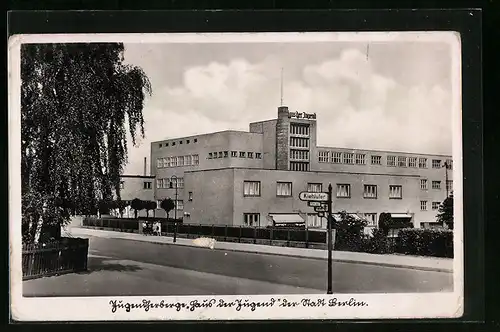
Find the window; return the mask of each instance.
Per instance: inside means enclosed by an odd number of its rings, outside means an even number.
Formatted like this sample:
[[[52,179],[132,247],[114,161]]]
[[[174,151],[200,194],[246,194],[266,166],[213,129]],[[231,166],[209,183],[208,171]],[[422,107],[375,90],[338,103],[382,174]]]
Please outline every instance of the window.
[[[353,164],[353,160],[354,154],[352,153],[344,153],[343,156],[343,160],[344,164]]]
[[[163,157],[162,164],[163,162],[163,167],[170,167],[170,159],[169,157],[165,157],[164,159]]]
[[[231,157],[237,157],[237,151],[231,151]]]
[[[198,141],[196,137],[194,140],[194,143],[198,143],[196,142]]]
[[[169,180],[170,182],[169,178],[165,178],[161,180],[163,180],[163,183],[162,188],[166,189],[169,188],[169,182],[170,184]]]
[[[427,201],[420,201],[420,210],[422,211],[426,211],[427,209]]]
[[[124,181],[120,181],[120,189],[124,189]]]
[[[307,217],[307,227],[310,228],[321,228],[321,218],[316,214],[308,214]]]
[[[190,140],[188,140],[190,139],[186,140],[186,144],[190,144]]]
[[[251,227],[260,225],[260,214],[258,213],[244,213],[244,221],[243,219],[244,226]]]
[[[414,168],[418,167],[417,166],[417,158],[415,157],[409,157],[409,167]]]
[[[157,188],[159,189],[163,188],[163,179],[157,179]]]
[[[427,168],[427,158],[419,158],[419,168]]]
[[[170,146],[169,145],[168,141],[167,143],[164,143],[165,148],[166,147]]]
[[[175,146],[176,143],[174,142],[172,142],[172,146]]]
[[[377,186],[375,185],[364,185],[364,198],[377,198]]]
[[[239,155],[240,158],[245,158],[245,152],[240,152]]]
[[[309,146],[309,140],[308,138],[292,137],[290,139],[290,146],[293,147],[297,147],[308,148]]]
[[[290,129],[290,133],[293,135],[303,135],[308,136],[309,134],[309,125],[299,124],[291,124]]]
[[[177,159],[177,166],[184,166],[184,165],[185,159],[184,161],[184,156],[178,156]]]
[[[452,170],[453,168],[453,160],[449,159],[447,159],[445,163],[447,169]]]
[[[327,163],[329,160],[329,151],[319,151],[318,154],[318,161],[321,163]]]
[[[193,201],[193,192],[189,191],[191,192],[188,192],[188,201]]]
[[[148,181],[147,181],[145,182],[144,183],[144,187],[142,188],[147,189],[151,189],[152,187],[152,183]]]
[[[223,158],[223,153],[221,150],[219,153],[218,151],[218,156],[219,158]]]
[[[224,158],[228,158],[228,151],[224,151]]]
[[[309,163],[305,162],[290,162],[290,170],[293,171],[308,171],[309,169]]]
[[[247,152],[247,157],[249,158],[253,158],[253,152]]]
[[[366,161],[365,154],[356,154],[356,164],[359,165],[365,165],[366,163]]]
[[[441,160],[437,159],[433,159],[432,162],[432,168],[438,169],[436,168],[441,168]]]
[[[256,159],[261,159],[262,158],[262,154],[260,153],[256,153],[255,157],[256,155]]]
[[[182,210],[184,209],[183,200],[177,200],[175,205],[176,205],[176,209],[178,210]]]
[[[292,183],[290,182],[277,182],[277,190],[276,195],[282,197],[288,197],[292,196]]]
[[[163,158],[158,158],[157,161],[157,168],[163,168],[164,166]]]
[[[192,156],[190,155],[186,155],[188,156],[184,156],[184,162],[186,166],[190,166],[194,164],[193,163]]]
[[[212,159],[213,158],[213,154],[211,153],[212,152],[208,153],[208,159]]]
[[[308,160],[309,158],[309,151],[305,150],[292,150],[294,149],[290,150],[290,159],[301,160]]]
[[[214,159],[217,159],[218,157],[218,153],[217,152],[213,152],[212,154]]]
[[[160,143],[159,146],[159,148],[162,148],[162,143]]]
[[[446,183],[446,190],[449,191],[453,191],[453,182],[452,180],[448,180]]]
[[[169,167],[174,167],[175,165],[176,160],[175,157],[168,157],[169,163],[168,162]]]
[[[333,155],[333,163],[341,163],[342,161],[342,153],[340,152],[334,152]]]
[[[387,166],[394,167],[396,166],[396,157],[394,156],[387,156]]]
[[[440,202],[432,202],[432,210],[438,210],[440,205]]]
[[[441,181],[432,181],[432,189],[441,189]]]
[[[260,188],[261,183],[258,181],[244,181],[244,196],[259,196],[261,195]]]
[[[427,190],[428,188],[428,180],[426,179],[420,179],[420,189],[423,190]]]
[[[381,165],[381,156],[377,155],[372,155],[371,158],[371,164],[374,165]]]
[[[307,191],[310,192],[322,192],[322,184],[320,183],[308,183],[307,187]]]
[[[389,198],[396,199],[401,199],[402,197],[402,186],[400,185],[390,185],[389,188]]]
[[[199,155],[196,154],[196,155],[191,156],[193,157],[193,165],[199,165]]]
[[[367,226],[372,227],[376,227],[377,225],[377,213],[365,213],[364,216],[367,222]]]
[[[181,189],[184,188],[184,179],[183,177],[179,177],[179,179],[178,177],[176,181],[177,183],[177,188]]]
[[[337,197],[345,198],[349,198],[350,196],[350,185],[348,184],[337,184]]]
[[[398,156],[398,166],[401,167],[407,167],[407,158],[403,156]]]

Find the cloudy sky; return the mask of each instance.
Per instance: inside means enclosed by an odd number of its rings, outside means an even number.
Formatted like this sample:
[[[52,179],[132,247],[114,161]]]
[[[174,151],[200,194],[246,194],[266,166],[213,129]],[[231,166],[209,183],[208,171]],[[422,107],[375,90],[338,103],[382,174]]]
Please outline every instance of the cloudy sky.
[[[153,95],[147,99],[144,111],[146,136],[137,147],[129,146],[129,162],[124,172],[128,174],[141,174],[143,169],[143,157],[149,157],[150,141],[230,129],[247,131],[249,122],[275,118],[280,101],[280,84],[281,68],[284,68],[284,103],[290,110],[318,114],[318,144],[329,146],[444,154],[451,154],[451,48],[449,44],[436,42],[369,42],[343,42],[292,43],[230,43],[126,44],[125,61],[143,68],[152,83]]]

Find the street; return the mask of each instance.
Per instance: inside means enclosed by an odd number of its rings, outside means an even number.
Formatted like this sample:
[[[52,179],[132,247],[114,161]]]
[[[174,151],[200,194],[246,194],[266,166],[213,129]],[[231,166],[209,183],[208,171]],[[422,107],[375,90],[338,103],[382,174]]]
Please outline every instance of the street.
[[[325,260],[312,259],[229,251],[183,246],[158,244],[118,239],[90,237],[89,272],[43,278],[23,282],[23,296],[80,296],[145,295],[216,295],[326,293],[326,285],[327,265]],[[427,292],[452,291],[453,273],[417,270],[408,268],[398,268],[366,264],[333,262],[333,293],[366,293]]]

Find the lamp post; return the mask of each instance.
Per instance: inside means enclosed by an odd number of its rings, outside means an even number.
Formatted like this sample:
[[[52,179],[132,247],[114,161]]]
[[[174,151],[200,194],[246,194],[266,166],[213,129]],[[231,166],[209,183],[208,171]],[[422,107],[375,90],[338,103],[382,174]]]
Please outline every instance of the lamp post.
[[[175,192],[174,211],[174,236],[173,240],[174,244],[176,242],[177,222],[177,208],[178,192],[177,177],[174,175],[173,175],[170,180],[170,189],[174,188],[173,187],[173,181],[175,178]]]

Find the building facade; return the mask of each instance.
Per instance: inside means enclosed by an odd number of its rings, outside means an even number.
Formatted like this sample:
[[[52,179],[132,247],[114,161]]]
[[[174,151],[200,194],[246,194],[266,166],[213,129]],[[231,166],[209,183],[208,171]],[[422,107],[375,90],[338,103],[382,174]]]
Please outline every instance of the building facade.
[[[286,106],[278,107],[277,119],[251,123],[248,132],[238,131],[226,131],[160,141],[151,143],[151,175],[155,180],[154,197],[158,202],[165,198],[176,200],[176,214],[183,217],[185,223],[198,223],[231,225],[264,226],[285,222],[296,223],[304,222],[309,227],[325,228],[325,218],[318,218],[313,209],[298,198],[300,191],[326,191],[329,184],[333,187],[333,212],[345,211],[366,219],[371,227],[378,225],[378,216],[383,212],[391,213],[393,217],[411,220],[417,228],[435,221],[438,207],[445,198],[452,193],[452,176],[453,162],[451,156],[337,148],[317,145],[317,123],[315,114],[291,112]]]

